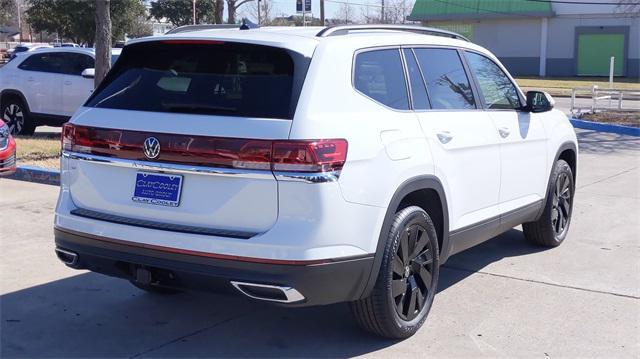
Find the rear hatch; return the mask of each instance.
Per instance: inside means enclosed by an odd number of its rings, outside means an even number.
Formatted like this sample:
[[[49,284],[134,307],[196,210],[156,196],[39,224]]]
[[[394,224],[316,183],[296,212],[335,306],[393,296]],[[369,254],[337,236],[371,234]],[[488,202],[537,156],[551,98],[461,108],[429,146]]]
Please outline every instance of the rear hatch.
[[[298,98],[310,59],[290,50],[262,45],[233,42],[179,39],[137,43],[126,47],[115,66],[85,105],[63,130],[63,149],[68,159],[68,178],[71,196],[78,209],[75,214],[114,222],[162,229],[245,238],[266,231],[275,223],[278,213],[277,183],[271,170],[271,153],[274,140],[287,140]]]

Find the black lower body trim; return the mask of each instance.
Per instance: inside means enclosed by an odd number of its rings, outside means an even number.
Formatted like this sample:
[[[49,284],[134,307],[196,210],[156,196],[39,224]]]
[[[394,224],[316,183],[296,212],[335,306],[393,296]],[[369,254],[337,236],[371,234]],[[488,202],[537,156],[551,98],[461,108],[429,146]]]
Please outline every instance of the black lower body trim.
[[[318,264],[300,265],[273,264],[219,259],[164,251],[99,240],[86,235],[55,229],[55,241],[58,248],[77,254],[76,264],[70,266],[77,269],[85,269],[111,276],[134,280],[137,268],[144,268],[150,272],[154,282],[163,287],[187,290],[195,290],[219,293],[239,293],[229,282],[234,281],[293,287],[305,297],[304,301],[285,305],[296,306],[322,305],[359,299],[362,294],[373,265],[373,255]]]
[[[544,204],[542,199],[533,203],[502,214],[479,223],[450,232],[450,255],[458,253],[481,243],[498,235],[505,232],[518,225],[535,220],[538,212]]]

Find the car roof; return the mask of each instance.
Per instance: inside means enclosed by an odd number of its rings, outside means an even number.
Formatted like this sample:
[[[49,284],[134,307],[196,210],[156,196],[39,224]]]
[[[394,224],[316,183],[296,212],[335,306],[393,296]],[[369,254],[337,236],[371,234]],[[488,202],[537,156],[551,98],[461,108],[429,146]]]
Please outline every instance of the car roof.
[[[44,53],[65,52],[84,53],[95,57],[95,48],[67,47],[52,47],[50,48],[40,48],[35,50],[28,53],[30,55],[36,53]],[[112,55],[119,55],[122,49],[112,49]]]
[[[351,42],[356,47],[386,46],[397,45],[422,45],[451,46],[475,49],[479,51],[488,52],[483,48],[465,40],[449,37],[421,33],[412,32],[401,28],[376,28],[354,27],[347,30],[347,34],[343,34],[331,36],[319,36],[319,33],[328,27],[311,26],[307,27],[296,27],[274,26],[242,30],[235,28],[205,29],[179,32],[174,34],[154,36],[130,40],[127,45],[151,41],[158,41],[174,39],[179,40],[204,40],[208,39],[235,42],[241,42],[286,48],[310,57],[318,45],[323,42]]]

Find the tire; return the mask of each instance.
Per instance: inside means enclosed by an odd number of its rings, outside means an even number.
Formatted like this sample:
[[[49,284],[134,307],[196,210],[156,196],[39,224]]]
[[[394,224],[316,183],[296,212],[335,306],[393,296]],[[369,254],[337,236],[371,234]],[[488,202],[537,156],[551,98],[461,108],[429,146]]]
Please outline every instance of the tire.
[[[133,281],[130,281],[132,285],[142,290],[153,294],[168,295],[172,295],[181,293],[182,291],[175,289],[165,287],[149,285],[141,284],[137,282],[132,280]]]
[[[28,109],[20,98],[13,96],[3,102],[0,111],[2,119],[9,127],[12,135],[21,135],[30,136],[34,134],[36,126],[31,117]]]
[[[573,174],[571,168],[565,160],[558,160],[555,164],[552,172],[551,179],[544,210],[540,218],[535,222],[523,223],[523,231],[526,239],[538,245],[549,247],[557,247],[563,242],[567,235],[571,220],[575,188]]]
[[[411,206],[396,213],[393,224],[387,237],[380,271],[374,287],[370,296],[350,303],[351,310],[358,324],[367,331],[386,338],[401,339],[410,337],[421,327],[426,319],[432,305],[437,285],[439,269],[439,254],[436,230],[428,214],[421,207]]]

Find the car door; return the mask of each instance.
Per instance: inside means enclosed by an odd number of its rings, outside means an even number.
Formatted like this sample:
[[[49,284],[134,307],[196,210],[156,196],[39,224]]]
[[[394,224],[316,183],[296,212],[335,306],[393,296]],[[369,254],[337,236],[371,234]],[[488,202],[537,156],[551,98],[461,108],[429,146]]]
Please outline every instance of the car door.
[[[90,95],[94,88],[94,78],[85,78],[80,75],[85,69],[94,68],[94,58],[86,54],[78,53],[68,52],[63,54],[66,59],[65,64],[66,64],[62,90],[63,94],[62,105],[62,111],[65,116],[72,116],[75,111],[83,104]]]
[[[536,204],[540,204],[545,196],[548,177],[546,170],[547,153],[546,134],[542,121],[535,114],[521,110],[525,101],[508,75],[495,61],[484,55],[466,50],[465,54],[470,70],[478,85],[481,103],[491,118],[500,137],[500,153],[502,166],[501,170],[500,205],[500,213],[508,213],[532,211],[536,212]],[[521,213],[517,216],[526,216],[526,213]]]
[[[23,82],[24,95],[28,103],[29,108],[32,113],[41,114],[59,114],[61,99],[62,101],[62,67],[63,61],[60,55],[54,52],[46,52],[42,53],[35,53],[22,62],[18,67],[20,70],[24,70],[22,84]]]
[[[444,182],[449,210],[449,218],[451,238],[451,254],[463,250],[493,236],[499,223],[498,201],[500,182],[499,138],[491,119],[479,106],[472,89],[472,84],[466,72],[464,63],[458,50],[446,48],[415,48],[404,51],[410,77],[420,72],[426,86],[429,101],[428,109],[416,112],[434,157],[436,175]],[[412,52],[417,62],[412,60]]]

